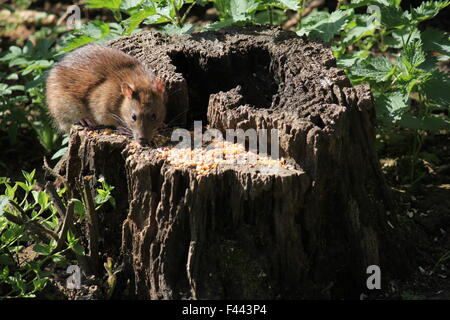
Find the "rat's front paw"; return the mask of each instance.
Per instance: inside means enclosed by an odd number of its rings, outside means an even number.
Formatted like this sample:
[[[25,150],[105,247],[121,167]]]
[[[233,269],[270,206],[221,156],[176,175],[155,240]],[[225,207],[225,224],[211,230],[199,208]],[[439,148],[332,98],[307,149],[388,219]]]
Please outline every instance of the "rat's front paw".
[[[98,126],[96,122],[88,118],[82,118],[76,123],[78,124],[89,130],[93,130]]]

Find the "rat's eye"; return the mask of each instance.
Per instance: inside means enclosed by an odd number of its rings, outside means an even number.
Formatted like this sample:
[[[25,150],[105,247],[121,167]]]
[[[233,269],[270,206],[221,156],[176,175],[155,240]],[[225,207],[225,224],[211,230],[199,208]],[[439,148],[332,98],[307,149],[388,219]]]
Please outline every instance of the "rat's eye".
[[[136,121],[137,118],[135,112],[134,114],[133,112],[131,117],[133,121]]]
[[[154,121],[156,120],[156,114],[152,114],[151,116],[151,120]]]

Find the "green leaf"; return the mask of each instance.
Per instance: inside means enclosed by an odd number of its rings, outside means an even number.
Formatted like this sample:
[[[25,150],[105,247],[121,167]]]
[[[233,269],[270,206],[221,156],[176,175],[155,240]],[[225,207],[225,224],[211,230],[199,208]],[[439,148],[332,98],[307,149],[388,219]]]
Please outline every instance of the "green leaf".
[[[51,157],[51,160],[54,160],[59,158],[62,157],[63,153],[64,155],[68,149],[68,147],[64,147],[60,149]]]
[[[194,31],[194,27],[196,27],[192,24],[186,24],[181,28],[174,24],[168,24],[161,29],[162,32],[168,34],[172,36],[173,35],[190,34]]]
[[[96,39],[89,37],[85,35],[83,35],[73,38],[67,42],[63,50],[64,52],[68,52],[73,50],[77,48],[87,44],[95,41]]]
[[[0,273],[0,278],[6,279],[4,278],[8,277],[9,273],[9,268],[10,267],[6,266],[2,269],[1,275]]]
[[[405,45],[412,41],[420,40],[421,36],[421,35],[420,31],[416,28],[410,29],[412,28],[406,28],[404,29],[395,29],[392,34],[392,38],[388,37],[387,38],[388,42],[386,44],[391,46],[392,47],[397,48],[401,48]],[[388,43],[391,38],[393,43]]]
[[[425,54],[422,48],[422,42],[419,40],[415,40],[417,41],[412,41],[405,47],[400,56],[400,60],[407,68],[407,70],[411,70],[412,68],[416,68],[420,66],[425,60],[426,59]]]
[[[123,0],[87,0],[86,3],[86,7],[91,8],[104,8],[112,10],[117,10],[120,8],[121,2]]]
[[[97,21],[93,21],[95,22],[91,22],[84,26],[80,29],[80,32],[89,37],[96,39],[100,39],[106,35],[108,34],[110,29],[108,24],[103,22]]]
[[[36,204],[37,202],[42,208],[46,208],[48,206],[49,202],[49,196],[43,191],[36,191],[38,192],[33,192],[33,196],[35,197]]]
[[[13,259],[12,259],[10,255],[6,254],[1,254],[0,257],[0,265],[6,266],[7,265],[15,265],[15,263]]]
[[[439,11],[450,5],[450,1],[425,1],[417,8],[412,9],[412,15],[413,19],[419,22],[422,21],[433,18],[434,17],[439,13]]]
[[[375,98],[375,103],[379,111],[381,116],[383,116],[393,122],[400,120],[409,107],[408,95],[401,92],[394,92],[390,93],[387,93]]]
[[[9,197],[5,196],[0,196],[0,216],[2,216],[9,202]]]
[[[450,57],[450,37],[446,32],[431,28],[427,28],[421,35],[421,37],[423,44],[423,49],[426,51],[430,51],[439,53],[448,57]]]
[[[50,256],[53,263],[58,264],[60,264],[66,261],[66,258],[63,256],[59,254],[55,254]]]
[[[138,7],[143,1],[144,0],[122,0],[120,4],[120,9],[124,11],[127,11],[134,8]]]
[[[85,251],[84,247],[77,243],[74,243],[69,247],[78,255],[84,256],[85,255]]]
[[[280,0],[280,4],[281,3],[286,7],[292,10],[293,10],[297,11],[300,7],[300,0]]]
[[[156,10],[154,6],[150,6],[152,7],[146,7],[145,9],[137,11],[137,12],[132,14],[128,19],[123,22],[126,27],[126,29],[125,34],[129,35],[134,30],[147,18],[156,14]]]
[[[326,11],[319,11],[316,9],[314,9],[310,14],[302,18],[302,26],[306,27],[308,26],[312,26],[321,21],[327,19],[329,19],[330,15],[330,13]]]
[[[348,11],[337,10],[332,13],[327,19],[322,20],[311,26],[302,29],[297,32],[298,35],[308,35],[313,38],[319,38],[326,42],[330,41],[334,35],[338,34],[342,28],[345,24],[350,15]]]
[[[25,89],[23,85],[13,85],[15,86],[11,86],[10,85],[9,90],[14,91],[24,91]]]
[[[33,188],[33,186],[23,182],[16,182],[16,184],[20,187],[26,192],[28,192],[32,190]]]
[[[340,6],[343,9],[357,8],[359,7],[371,5],[378,5],[391,6],[392,4],[390,0],[353,0],[349,3],[347,3]]]
[[[435,103],[440,104],[448,107],[450,104],[450,79],[448,74],[444,74],[439,72],[434,72],[432,76],[429,80],[424,83],[423,88],[425,94],[428,100]]]
[[[85,208],[83,202],[77,199],[70,200],[74,202],[74,210],[75,214],[79,215],[80,217],[80,219],[84,219],[86,214],[85,213]]]
[[[217,30],[230,26],[234,24],[234,21],[231,19],[226,19],[228,20],[218,21],[207,25],[201,30],[204,31],[210,31]]]
[[[9,75],[6,77],[6,80],[18,80],[18,76],[17,73],[13,73]]]
[[[387,81],[391,76],[394,69],[393,65],[384,57],[378,58],[369,58],[355,66],[350,70],[349,70],[351,74],[378,82]]]
[[[9,185],[4,185],[6,186],[5,195],[10,199],[14,199],[16,190],[17,190],[17,184],[16,184],[12,187]]]
[[[255,12],[258,7],[258,2],[255,0],[230,0],[230,10],[231,16],[234,21],[245,21],[249,19],[250,18],[249,13]]]
[[[52,250],[52,248],[50,245],[43,243],[39,243],[34,245],[33,250],[34,251],[39,254],[45,256],[50,254]]]
[[[424,130],[435,133],[439,131],[444,129],[449,130],[450,128],[450,121],[440,116],[431,115],[423,119],[420,119],[414,116],[409,113],[404,113],[399,123],[399,125],[406,128],[417,130]]]
[[[393,28],[398,28],[410,25],[411,16],[409,12],[405,11],[405,13],[402,9],[393,7],[385,6],[380,6],[381,24],[385,26],[390,29]]]
[[[32,282],[34,287],[33,292],[35,292],[43,290],[47,283],[49,278],[45,277],[41,278],[34,278]]]
[[[22,169],[22,173],[26,180],[27,181],[31,184],[33,184],[34,177],[36,172],[36,169],[33,170],[33,171],[29,173],[23,170]]]

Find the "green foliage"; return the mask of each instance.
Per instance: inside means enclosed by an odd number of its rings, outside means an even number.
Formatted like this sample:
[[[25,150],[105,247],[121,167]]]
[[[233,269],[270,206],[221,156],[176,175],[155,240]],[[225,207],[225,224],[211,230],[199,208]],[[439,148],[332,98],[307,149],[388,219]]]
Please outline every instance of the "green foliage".
[[[449,5],[450,1],[433,1],[423,2],[418,8],[414,8],[410,11],[403,11],[399,6],[399,2],[374,0],[372,1],[352,1],[347,5],[341,7],[348,18],[345,25],[339,33],[340,39],[336,38],[332,43],[335,55],[338,59],[338,65],[345,68],[353,84],[366,83],[370,84],[375,98],[379,119],[384,126],[394,125],[416,130],[424,130],[432,132],[450,128],[450,122],[445,117],[437,117],[434,112],[448,107],[450,103],[448,88],[449,80],[448,75],[439,71],[436,64],[437,60],[431,52],[436,52],[440,54],[440,61],[449,59],[449,38],[446,33],[432,29],[421,32],[417,26],[420,22],[433,17],[442,9]],[[380,9],[380,16],[374,16],[375,20],[366,14],[358,14],[353,11],[355,7],[375,5]],[[375,57],[374,52],[385,52],[383,57]],[[329,38],[317,33],[315,35],[328,42]]]
[[[36,133],[41,143],[48,152],[52,150],[59,144],[59,138],[51,123],[45,104],[44,83],[44,77],[45,73],[53,64],[56,53],[50,49],[55,41],[51,39],[38,39],[35,45],[31,41],[27,41],[24,47],[11,46],[8,51],[0,58],[0,63],[5,63],[10,70],[14,70],[8,75],[4,75],[5,83],[0,83],[0,111],[1,125],[7,131],[11,145],[16,143],[19,130],[23,128],[28,129],[33,129]],[[11,84],[14,82],[19,84]]]
[[[437,65],[437,61],[448,61],[450,57],[450,39],[447,33],[433,29],[420,30],[419,25],[422,21],[433,18],[441,10],[449,5],[450,1],[427,1],[409,11],[403,11],[400,7],[400,1],[374,0],[352,0],[331,14],[315,11],[304,19],[298,34],[320,39],[331,44],[339,67],[344,68],[352,82],[356,84],[366,83],[370,85],[374,97],[379,125],[385,132],[397,128],[413,132],[417,136],[411,150],[412,161],[411,167],[415,167],[426,134],[438,133],[450,129],[449,111],[450,99],[450,79],[448,73],[441,72]],[[354,12],[358,8],[366,6],[373,11],[366,14]],[[409,179],[416,179],[413,168]]]
[[[404,300],[425,300],[426,298],[426,297],[422,295],[418,295],[414,294],[409,291],[406,291],[401,294],[401,299]]]
[[[26,298],[35,297],[38,292],[44,289],[51,275],[45,267],[49,263],[53,263],[55,267],[66,267],[71,261],[68,253],[72,252],[79,256],[85,256],[85,250],[79,243],[78,237],[70,229],[66,235],[64,248],[57,247],[57,240],[53,238],[43,239],[42,235],[33,232],[37,228],[29,228],[32,223],[37,223],[46,229],[55,232],[61,229],[62,222],[59,218],[58,212],[49,195],[38,186],[35,176],[36,171],[28,172],[22,171],[24,181],[17,181],[12,184],[8,178],[0,178],[0,297],[17,297]],[[115,201],[111,193],[114,188],[107,183],[103,177],[97,180],[100,185],[96,190],[95,202],[97,205],[96,210],[100,209],[107,201],[115,208]],[[66,207],[70,201],[74,204],[75,223],[81,223],[86,218],[86,205],[78,199],[72,199],[64,202],[65,188],[57,192]],[[25,255],[26,250],[32,250],[36,257],[30,258]]]
[[[96,197],[95,198],[95,202],[97,205],[96,210],[99,210],[103,205],[104,204],[108,202],[112,205],[113,209],[116,206],[115,199],[112,197],[111,192],[114,188],[114,187],[109,185],[105,180],[104,177],[100,177],[97,181],[101,183],[102,187],[96,189],[97,193]]]
[[[296,34],[302,35],[306,35],[315,38],[319,38],[326,42],[330,41],[345,25],[348,19],[348,12],[339,10],[330,14],[326,12],[322,12],[318,15],[313,15],[306,19],[303,20],[302,28]]]
[[[44,191],[38,189],[35,178],[35,171],[28,173],[23,170],[24,181],[18,181],[14,183],[10,183],[9,179],[4,178],[0,179],[0,188],[4,190],[0,198],[0,282],[3,290],[9,288],[7,292],[3,292],[0,296],[26,298],[35,297],[36,293],[44,288],[49,278],[49,272],[43,267],[46,262],[50,261],[58,266],[65,266],[67,261],[62,254],[65,250],[54,252],[57,242],[53,239],[45,241],[31,232],[27,227],[31,222],[23,224],[16,224],[7,219],[7,215],[20,218],[22,220],[37,222],[49,230],[56,230],[59,226],[59,221],[57,217],[57,211]],[[24,256],[24,252],[31,249],[39,257],[31,258]],[[9,202],[13,202],[20,207],[22,212],[11,206]]]

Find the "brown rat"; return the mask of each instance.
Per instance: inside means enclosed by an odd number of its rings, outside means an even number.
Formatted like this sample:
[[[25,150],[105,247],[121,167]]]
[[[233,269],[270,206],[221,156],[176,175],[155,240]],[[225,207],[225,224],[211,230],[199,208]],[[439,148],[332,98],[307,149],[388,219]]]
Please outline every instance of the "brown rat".
[[[156,130],[162,126],[166,112],[166,100],[165,87],[161,79],[155,77],[152,72],[136,59],[118,50],[98,45],[86,45],[68,54],[56,65],[50,70],[46,84],[47,103],[51,114],[60,130],[67,133],[73,124],[78,123],[87,126],[102,125],[106,126],[127,127],[132,133],[135,140],[142,144],[149,143]]]

